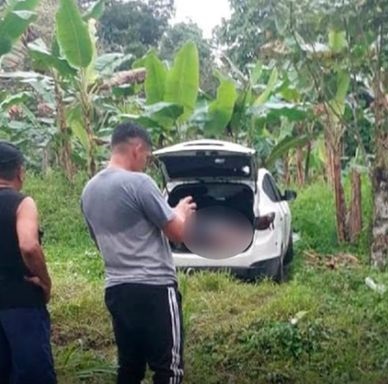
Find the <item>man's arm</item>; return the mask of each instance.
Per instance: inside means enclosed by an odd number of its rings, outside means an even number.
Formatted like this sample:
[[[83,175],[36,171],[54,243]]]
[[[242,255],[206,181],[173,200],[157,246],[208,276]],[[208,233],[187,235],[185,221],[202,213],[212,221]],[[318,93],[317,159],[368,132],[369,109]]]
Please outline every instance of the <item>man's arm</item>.
[[[17,211],[17,234],[19,243],[19,247],[25,264],[28,269],[31,273],[33,277],[26,277],[27,280],[41,287],[44,293],[46,302],[49,302],[51,291],[51,280],[47,268],[43,251],[39,242],[39,234],[38,213],[36,205],[32,198],[26,197],[21,203]]]
[[[183,242],[186,228],[187,220],[196,209],[196,205],[193,201],[191,197],[187,197],[182,199],[179,203],[173,210],[175,214],[173,219],[167,222],[163,229],[164,234],[169,238],[172,242],[179,243]]]
[[[181,200],[173,210],[168,204],[156,184],[152,179],[147,177],[138,192],[137,199],[143,211],[148,219],[164,232],[168,239],[174,242],[179,243],[183,241],[187,219],[195,210],[196,206],[191,197],[186,198]]]
[[[81,211],[82,213],[86,224],[91,238],[92,238],[93,241],[98,250],[99,250],[99,248],[97,240],[94,232],[91,225],[90,224],[85,214],[83,207],[83,203],[82,199],[80,205]]]

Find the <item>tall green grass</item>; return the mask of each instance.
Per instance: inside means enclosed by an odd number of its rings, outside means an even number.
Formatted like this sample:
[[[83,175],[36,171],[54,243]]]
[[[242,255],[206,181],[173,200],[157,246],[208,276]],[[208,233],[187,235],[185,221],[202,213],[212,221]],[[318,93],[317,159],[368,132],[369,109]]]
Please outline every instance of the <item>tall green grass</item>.
[[[295,231],[299,233],[301,239],[298,245],[302,249],[311,249],[320,253],[327,254],[332,254],[341,251],[345,251],[353,253],[360,257],[364,261],[368,261],[370,237],[370,229],[372,214],[372,194],[370,181],[365,176],[362,180],[362,206],[363,226],[361,235],[356,244],[352,246],[339,244],[337,240],[336,229],[334,196],[332,189],[329,185],[323,182],[318,182],[308,186],[299,191],[297,199],[291,204],[293,219],[293,227]],[[350,204],[350,185],[346,178],[344,185],[348,209]]]
[[[293,277],[289,282],[280,285],[265,281],[255,284],[246,284],[222,273],[197,273],[192,276],[179,275],[180,285],[183,295],[186,336],[185,349],[186,371],[186,383],[239,383],[334,383],[385,383],[388,376],[388,315],[387,294],[378,294],[365,285],[364,280],[368,276],[388,286],[388,274],[371,270],[366,263],[368,247],[366,230],[356,247],[344,247],[337,244],[335,234],[334,205],[330,189],[325,184],[314,184],[299,192],[298,198],[292,205],[294,228],[302,238],[297,244]],[[90,240],[79,209],[79,197],[86,178],[81,174],[72,186],[58,174],[54,173],[46,177],[30,176],[25,190],[36,198],[41,212],[42,226],[45,231],[45,248],[54,283],[54,291],[50,308],[53,324],[53,341],[59,384],[107,384],[115,382],[116,353],[110,320],[103,301],[103,267],[101,259]],[[303,250],[311,250],[325,254],[333,254],[346,250],[360,257],[362,263],[333,270],[322,264],[309,263],[304,259]],[[364,184],[363,201],[366,229],[369,223],[371,208],[369,186]],[[146,382],[151,383],[149,373]]]

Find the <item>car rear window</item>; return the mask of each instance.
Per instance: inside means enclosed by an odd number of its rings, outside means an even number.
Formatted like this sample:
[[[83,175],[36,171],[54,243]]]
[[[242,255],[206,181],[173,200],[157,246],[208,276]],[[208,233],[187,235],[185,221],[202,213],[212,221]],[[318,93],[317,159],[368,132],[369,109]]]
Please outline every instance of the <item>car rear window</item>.
[[[251,159],[250,157],[227,155],[229,156],[188,156],[180,155],[179,157],[175,156],[165,157],[161,158],[161,159],[165,165],[168,176],[173,179],[176,178],[183,178],[212,177],[234,177],[247,178],[251,177],[252,172],[251,165]]]

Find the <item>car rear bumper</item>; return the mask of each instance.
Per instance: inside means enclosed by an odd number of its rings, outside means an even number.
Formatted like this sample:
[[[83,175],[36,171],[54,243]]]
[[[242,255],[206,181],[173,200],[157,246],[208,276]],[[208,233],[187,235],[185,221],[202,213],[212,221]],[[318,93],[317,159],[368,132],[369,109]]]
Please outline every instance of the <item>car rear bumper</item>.
[[[277,274],[279,269],[280,257],[277,257],[269,259],[263,260],[246,267],[234,266],[177,266],[177,270],[187,273],[191,273],[197,271],[222,271],[233,274],[232,275],[245,280],[255,280],[266,277],[270,278],[274,278]]]

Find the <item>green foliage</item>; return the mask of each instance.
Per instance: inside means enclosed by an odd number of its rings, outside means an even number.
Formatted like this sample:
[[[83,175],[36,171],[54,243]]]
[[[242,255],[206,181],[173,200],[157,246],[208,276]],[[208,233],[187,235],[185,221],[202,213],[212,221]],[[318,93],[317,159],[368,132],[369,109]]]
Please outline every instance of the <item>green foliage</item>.
[[[44,177],[27,174],[27,183],[25,189],[27,193],[34,197],[37,202],[40,212],[42,228],[44,232],[44,242],[48,245],[65,245],[67,249],[74,249],[91,246],[91,242],[84,222],[80,210],[80,195],[84,184],[86,180],[86,175],[80,173],[72,186],[63,175],[56,173],[51,173]]]
[[[76,73],[75,69],[70,66],[68,62],[64,59],[54,54],[49,52],[43,41],[39,40],[33,42],[28,45],[29,50],[33,63],[34,69],[42,71],[47,71],[56,70],[60,75],[65,77],[68,76],[75,75]]]
[[[69,127],[74,135],[80,142],[84,149],[88,149],[89,145],[88,138],[83,125],[82,112],[80,105],[74,105],[71,107],[66,109],[66,122]]]
[[[160,102],[164,100],[166,84],[167,73],[167,69],[165,65],[157,56],[153,50],[145,57],[145,65],[147,73],[145,84],[145,89],[147,100],[147,104],[152,104]]]
[[[0,15],[0,57],[10,52],[12,48],[12,44],[16,42],[22,35],[30,24],[36,17],[36,13],[33,12],[38,3],[38,0],[14,0],[8,3],[10,4],[5,9],[4,14]]]
[[[266,43],[269,39],[273,37],[276,30],[274,19],[270,15],[272,16],[273,2],[269,0],[262,0],[258,1],[250,0],[231,0],[230,5],[232,12],[230,20],[223,21],[222,25],[216,29],[217,42],[222,46],[226,46],[226,53],[238,66],[241,70],[247,64],[252,62],[259,58],[259,48]],[[243,40],[240,36],[244,36]]]
[[[273,169],[276,161],[280,159],[292,149],[305,145],[309,141],[309,137],[303,136],[295,137],[287,136],[273,147],[270,153],[264,160],[265,167],[269,169]]]
[[[23,92],[14,95],[10,95],[0,102],[0,109],[6,109],[16,105],[20,105],[20,104],[28,102],[29,99],[30,101],[31,95],[31,94],[27,92]]]
[[[83,21],[79,10],[74,0],[60,0],[60,6],[56,16],[56,36],[63,55],[71,65],[77,68],[86,68],[91,63],[93,54],[93,48],[87,24]]]
[[[335,214],[335,207],[331,187],[324,182],[318,182],[311,185],[298,192],[298,198],[292,203],[293,223],[294,230],[302,237],[298,245],[303,249],[311,249],[323,254],[333,254],[340,250],[345,251],[353,252],[362,257],[364,261],[367,261],[369,253],[369,246],[370,228],[372,216],[372,195],[370,182],[367,177],[362,177],[362,203],[363,229],[358,243],[354,246],[339,246],[336,237]],[[345,191],[349,201],[350,189],[350,182],[346,180],[345,187]]]
[[[337,31],[333,29],[332,28],[329,32],[329,46],[331,50],[334,54],[337,54],[343,51],[347,46],[346,31]]]
[[[142,57],[151,48],[156,48],[163,34],[168,29],[168,22],[172,16],[174,0],[160,0],[134,1],[124,2],[115,0],[107,3],[104,13],[100,21],[99,36],[105,52],[123,52],[132,54],[134,58]]]
[[[89,9],[82,15],[83,20],[87,21],[90,19],[94,19],[96,20],[101,18],[104,13],[106,0],[99,0],[95,2],[89,7]]]
[[[234,81],[221,79],[220,85],[217,90],[217,96],[215,100],[209,105],[208,117],[208,121],[205,125],[206,134],[210,135],[214,134],[218,135],[222,135],[225,131],[226,126],[228,125],[232,117],[236,101],[238,96]]]
[[[135,62],[134,66],[145,66],[147,74],[144,86],[146,97],[145,103],[143,100],[138,100],[139,108],[133,113],[126,113],[120,115],[123,117],[135,119],[145,126],[151,129],[158,142],[163,138],[171,139],[178,136],[179,130],[179,126],[185,124],[187,120],[193,112],[197,101],[199,81],[199,72],[198,51],[196,45],[192,42],[188,42],[179,49],[171,68],[167,69],[166,65],[157,57],[154,51],[150,51],[144,58]]]
[[[302,248],[311,248],[321,253],[331,253],[337,249],[336,231],[335,222],[335,210],[333,197],[331,189],[326,183],[323,182],[314,184],[299,192],[296,200],[293,204],[293,229],[301,235]]]
[[[211,48],[211,42],[205,39],[201,30],[198,25],[189,21],[187,22],[177,23],[167,29],[161,40],[159,50],[161,58],[171,62],[181,46],[188,41],[193,41],[196,45],[198,49],[200,68],[200,86],[201,90],[207,93],[214,94],[217,85],[216,80],[213,75],[214,67],[216,67]]]
[[[141,115],[123,114],[122,117],[127,118],[138,121],[142,126],[153,128],[155,132],[163,134],[167,134],[174,125],[178,119],[183,113],[184,109],[183,106],[171,103],[164,102],[160,102],[148,106],[144,106],[143,110]],[[158,132],[158,128],[162,127],[163,131]]]
[[[184,115],[182,116],[182,120],[187,117],[193,112],[197,99],[199,83],[199,66],[198,51],[196,45],[192,42],[187,42],[179,51],[174,59],[174,63],[167,76],[165,92],[165,101],[184,106]]]
[[[277,83],[278,77],[278,72],[276,68],[275,67],[272,71],[268,82],[266,88],[262,94],[258,97],[254,103],[255,106],[261,105],[268,101]]]

